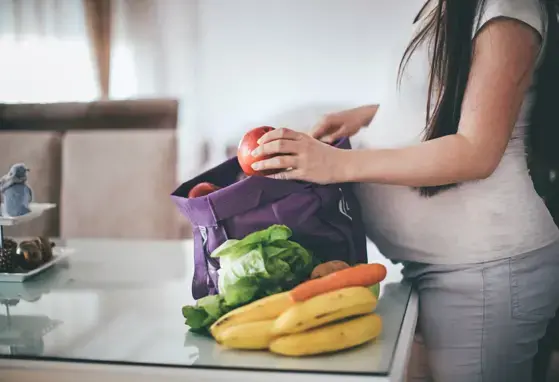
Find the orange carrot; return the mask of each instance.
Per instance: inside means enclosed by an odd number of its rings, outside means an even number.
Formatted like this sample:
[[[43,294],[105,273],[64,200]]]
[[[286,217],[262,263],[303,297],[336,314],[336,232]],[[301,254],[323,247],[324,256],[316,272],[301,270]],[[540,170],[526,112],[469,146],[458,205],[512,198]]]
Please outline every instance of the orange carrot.
[[[293,301],[300,302],[307,300],[315,296],[343,288],[361,286],[367,287],[381,282],[386,276],[387,271],[384,265],[376,263],[372,264],[362,264],[335,272],[321,278],[310,280],[297,286],[290,291],[290,296]]]

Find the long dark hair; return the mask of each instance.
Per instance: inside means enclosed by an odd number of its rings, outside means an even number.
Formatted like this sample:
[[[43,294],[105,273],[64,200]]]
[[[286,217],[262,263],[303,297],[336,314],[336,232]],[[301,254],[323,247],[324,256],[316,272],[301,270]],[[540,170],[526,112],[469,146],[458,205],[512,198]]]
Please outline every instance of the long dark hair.
[[[473,46],[472,33],[479,13],[483,11],[487,0],[439,0],[435,7],[428,8],[429,0],[414,20],[424,19],[425,23],[407,47],[400,64],[400,78],[411,56],[420,44],[429,43],[432,56],[431,61],[425,137],[425,141],[457,133],[463,99],[471,67]],[[528,163],[533,181],[538,190],[546,190],[555,179],[549,175],[559,168],[559,104],[555,99],[559,94],[559,27],[557,19],[559,0],[540,0],[542,6],[546,11],[548,18],[545,40],[545,55],[542,63],[535,74],[536,86],[535,91],[536,95],[535,104],[530,115],[530,124],[526,141]],[[456,184],[418,188],[421,194],[428,197],[450,188],[456,187]]]

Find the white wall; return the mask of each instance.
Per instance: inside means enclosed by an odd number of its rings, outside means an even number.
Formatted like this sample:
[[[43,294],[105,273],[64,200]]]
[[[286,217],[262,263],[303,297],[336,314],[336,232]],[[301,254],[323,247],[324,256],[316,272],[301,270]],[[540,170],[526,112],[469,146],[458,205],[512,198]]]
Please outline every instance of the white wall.
[[[204,0],[113,0],[113,14],[111,70],[111,98],[157,98],[161,97],[178,99],[180,103],[178,123],[179,161],[177,172],[179,181],[187,180],[199,171],[199,159],[201,155],[201,142],[204,137],[197,132],[197,90],[196,71],[198,63],[197,55],[198,5]]]
[[[324,112],[380,101],[385,87],[386,73],[396,64],[390,58],[394,48],[400,49],[403,36],[407,37],[412,20],[422,0],[200,0],[198,9],[197,36],[196,131],[212,140],[213,147],[219,154],[213,157],[214,162],[222,160],[223,145],[236,143],[244,131],[261,124],[284,125],[300,129],[308,129]]]

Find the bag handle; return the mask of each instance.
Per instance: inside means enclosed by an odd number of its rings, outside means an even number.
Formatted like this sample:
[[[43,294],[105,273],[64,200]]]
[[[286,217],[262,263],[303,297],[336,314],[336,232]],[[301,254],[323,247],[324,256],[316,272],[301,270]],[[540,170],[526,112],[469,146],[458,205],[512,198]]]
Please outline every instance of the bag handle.
[[[204,245],[202,236],[200,232],[194,232],[194,262],[195,266],[193,278],[192,283],[192,295],[195,300],[199,299],[207,295],[209,291],[208,284],[208,266],[207,261],[205,257],[204,250]],[[195,230],[198,228],[194,228]]]

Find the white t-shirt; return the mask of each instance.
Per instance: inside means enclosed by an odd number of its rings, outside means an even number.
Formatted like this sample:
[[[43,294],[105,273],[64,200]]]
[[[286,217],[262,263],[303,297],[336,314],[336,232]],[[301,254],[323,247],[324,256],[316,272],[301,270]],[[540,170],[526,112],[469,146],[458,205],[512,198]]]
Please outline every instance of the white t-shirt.
[[[533,102],[533,88],[526,95],[510,141],[502,160],[494,173],[485,180],[467,182],[430,198],[421,197],[418,192],[408,187],[366,183],[357,185],[356,190],[360,200],[367,233],[385,256],[394,260],[411,261],[438,264],[476,263],[523,254],[547,245],[559,239],[559,232],[542,200],[536,193],[527,168],[524,140],[529,111]],[[359,141],[366,146],[377,148],[396,148],[420,142],[424,133],[428,83],[429,57],[425,43],[413,55],[404,74],[400,88],[396,86],[397,68],[405,47],[401,47],[394,58],[393,89],[383,102],[373,124],[362,132]],[[546,25],[545,11],[538,0],[488,0],[479,20],[479,29],[495,18],[506,17],[519,20],[529,25],[545,37]],[[414,26],[410,20],[410,39],[420,24]],[[423,2],[414,0],[420,9]]]

